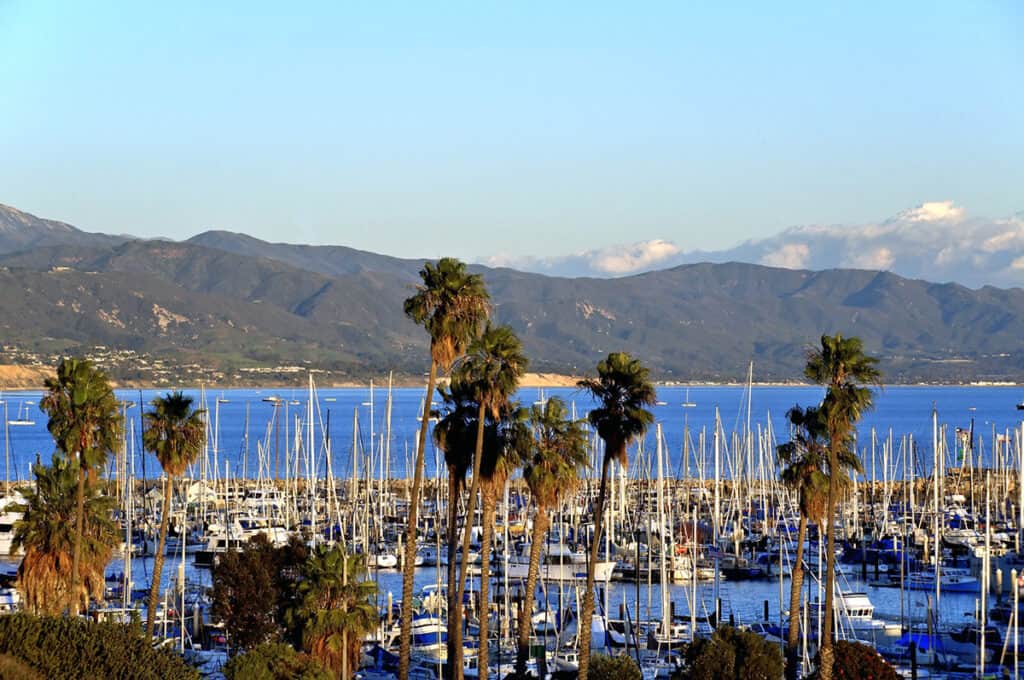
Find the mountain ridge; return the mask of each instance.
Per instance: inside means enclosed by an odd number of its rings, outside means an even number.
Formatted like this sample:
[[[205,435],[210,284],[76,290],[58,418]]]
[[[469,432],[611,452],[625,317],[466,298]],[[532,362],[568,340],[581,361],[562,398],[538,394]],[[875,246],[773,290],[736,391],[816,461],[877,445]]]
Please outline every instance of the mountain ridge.
[[[476,265],[492,293],[495,321],[511,325],[522,338],[533,371],[583,375],[608,351],[628,350],[649,365],[660,380],[742,381],[752,359],[759,380],[782,381],[800,378],[806,349],[823,333],[861,335],[868,351],[879,356],[887,378],[891,382],[1001,380],[1024,380],[1024,290],[935,283],[867,269],[799,270],[736,262],[689,264],[617,278],[562,278]],[[422,262],[336,246],[274,244],[232,232],[208,232],[184,241],[81,238],[70,224],[68,243],[43,243],[0,254],[0,326],[8,343],[54,354],[101,344],[219,366],[227,376],[240,367],[289,362],[320,366],[343,377],[394,369],[411,376],[426,371],[426,335],[402,314],[402,301],[413,291]]]

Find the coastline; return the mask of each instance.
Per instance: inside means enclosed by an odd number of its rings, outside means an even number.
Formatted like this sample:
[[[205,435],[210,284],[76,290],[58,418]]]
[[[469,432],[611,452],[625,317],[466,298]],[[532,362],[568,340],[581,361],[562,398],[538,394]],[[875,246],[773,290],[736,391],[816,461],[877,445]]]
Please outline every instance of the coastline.
[[[45,366],[13,364],[0,364],[0,390],[43,390],[45,379],[54,375],[55,368]],[[584,377],[548,372],[529,372],[522,378],[520,386],[527,389],[576,387],[577,381]],[[882,387],[935,387],[1020,388],[1022,383],[1010,381],[974,381],[970,382],[922,382],[886,384]],[[278,379],[247,383],[229,383],[211,382],[202,384],[211,389],[280,388],[294,388],[305,385],[305,376],[291,381]],[[696,380],[687,382],[675,381],[654,381],[658,387],[743,387],[747,385],[747,381],[714,381]],[[111,385],[118,389],[173,389],[178,386],[166,382],[123,380],[112,378]],[[370,377],[364,380],[330,380],[321,382],[320,387],[341,389],[367,387]],[[815,387],[810,382],[794,381],[753,381],[753,387]],[[408,375],[397,375],[394,379],[394,387],[422,387],[425,383],[425,378],[418,379]],[[373,379],[376,385],[386,385],[387,371]]]

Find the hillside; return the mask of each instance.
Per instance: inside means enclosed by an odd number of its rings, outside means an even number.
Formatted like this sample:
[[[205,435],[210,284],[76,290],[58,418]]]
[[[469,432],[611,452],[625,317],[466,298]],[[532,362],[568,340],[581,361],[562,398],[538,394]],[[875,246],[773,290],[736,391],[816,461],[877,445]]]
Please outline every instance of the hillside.
[[[729,263],[687,265],[620,279],[558,278],[503,269],[480,268],[492,293],[496,320],[516,328],[537,372],[583,375],[608,351],[627,350],[644,359],[659,378],[677,381],[742,379],[752,359],[758,380],[799,379],[806,349],[822,333],[840,332],[862,336],[868,351],[880,356],[887,379],[894,382],[1024,379],[1024,291],[927,283],[882,272],[842,269],[814,272]],[[242,366],[293,364],[322,368],[340,377],[366,375],[390,369],[416,376],[426,369],[426,340],[422,331],[402,316],[401,303],[414,287],[419,263],[340,247],[270,244],[241,235],[209,232],[186,242],[97,240],[81,243],[76,229],[65,243],[41,245],[0,256],[0,326],[6,343],[46,354],[100,345],[186,362],[201,362],[230,371]]]

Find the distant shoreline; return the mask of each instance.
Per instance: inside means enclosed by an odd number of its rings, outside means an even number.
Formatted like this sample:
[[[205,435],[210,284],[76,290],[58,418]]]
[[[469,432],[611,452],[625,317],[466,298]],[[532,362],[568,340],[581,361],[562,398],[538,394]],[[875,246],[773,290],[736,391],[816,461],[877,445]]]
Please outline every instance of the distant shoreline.
[[[36,391],[44,388],[44,380],[54,374],[52,367],[13,365],[0,365],[0,391]],[[527,373],[519,384],[522,389],[573,388],[582,377],[553,373]],[[975,381],[963,383],[924,382],[887,384],[883,387],[919,388],[947,387],[970,388],[1020,388],[1024,383],[1005,381]],[[228,390],[233,389],[297,389],[305,386],[305,376],[292,381],[271,380],[257,384],[231,384],[205,383],[208,389]],[[663,382],[655,381],[656,387],[688,388],[713,387],[746,387],[747,381],[704,381],[697,380],[689,382],[669,381]],[[139,381],[128,381],[110,380],[115,389],[177,389],[180,385]],[[364,388],[369,385],[369,378],[364,381],[324,381],[316,378],[319,387],[331,389]],[[771,387],[816,387],[811,383],[795,381],[756,381],[751,384],[756,388]],[[395,387],[424,387],[426,379],[416,380],[401,375],[394,380]],[[387,378],[386,373],[373,380],[376,387],[386,385]]]

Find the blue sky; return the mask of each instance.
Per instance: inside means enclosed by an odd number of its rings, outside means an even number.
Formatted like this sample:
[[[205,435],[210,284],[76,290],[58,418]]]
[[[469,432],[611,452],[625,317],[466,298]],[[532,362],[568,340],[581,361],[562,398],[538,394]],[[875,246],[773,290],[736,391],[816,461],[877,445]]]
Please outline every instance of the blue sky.
[[[1024,210],[1024,14],[1020,2],[696,3],[89,3],[0,0],[0,202],[98,231],[185,237],[213,227],[241,231],[269,240],[342,244],[403,256],[549,255],[646,239],[669,239],[685,249],[722,248],[800,223],[870,223],[925,201],[954,200],[974,214],[1001,216]]]

